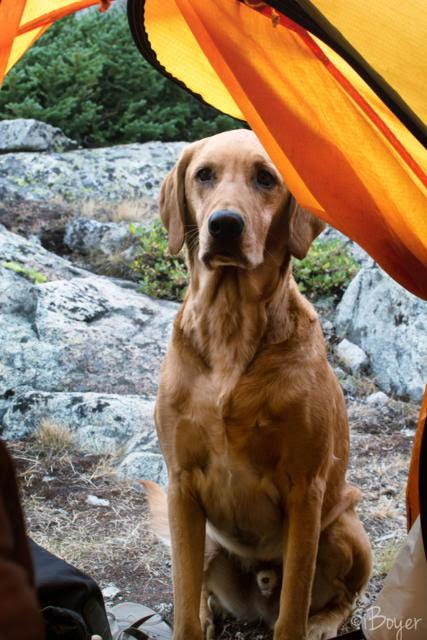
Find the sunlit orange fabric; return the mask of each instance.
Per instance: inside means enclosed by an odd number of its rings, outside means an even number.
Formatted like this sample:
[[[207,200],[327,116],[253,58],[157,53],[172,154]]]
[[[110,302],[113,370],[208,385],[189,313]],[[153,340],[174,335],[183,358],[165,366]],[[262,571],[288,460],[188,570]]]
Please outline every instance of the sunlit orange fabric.
[[[420,512],[419,480],[420,460],[420,456],[421,444],[426,422],[427,414],[427,387],[426,387],[414,443],[413,448],[407,488],[407,519],[408,529],[410,529]]]
[[[56,20],[81,9],[98,4],[105,7],[108,3],[97,0],[0,0],[0,84],[2,83],[4,76],[34,42]]]
[[[240,112],[257,134],[300,203],[356,241],[369,252],[388,273],[409,290],[427,299],[427,191],[424,183],[427,154],[422,146],[347,65],[324,45],[314,41],[364,99],[375,114],[376,123],[366,115],[356,100],[347,93],[298,32],[282,24],[274,26],[272,20],[235,0],[208,2],[204,0],[146,0],[146,29],[159,61],[170,72],[217,107],[235,115]],[[218,76],[214,87],[208,82],[214,72]],[[223,84],[223,96],[219,95],[218,78]]]

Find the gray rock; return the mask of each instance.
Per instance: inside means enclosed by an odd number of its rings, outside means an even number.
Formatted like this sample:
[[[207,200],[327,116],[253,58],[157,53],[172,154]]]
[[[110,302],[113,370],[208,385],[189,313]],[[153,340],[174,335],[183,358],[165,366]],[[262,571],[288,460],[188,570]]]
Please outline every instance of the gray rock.
[[[76,142],[65,136],[61,130],[48,124],[32,119],[21,119],[5,120],[0,121],[0,153],[23,152],[39,151],[60,152],[74,149],[78,146]]]
[[[167,468],[162,455],[159,453],[141,452],[135,451],[125,456],[118,468],[119,475],[123,477],[129,478],[137,480],[142,479],[149,479],[154,481],[165,487],[167,486],[168,482]]]
[[[359,347],[346,339],[344,339],[337,345],[335,350],[338,357],[343,364],[354,374],[360,373],[367,369],[369,361],[365,352]]]
[[[36,202],[43,203],[55,202],[68,205],[81,215],[92,217],[91,211],[102,208],[127,220],[149,218],[157,211],[157,200],[161,183],[166,173],[171,169],[185,144],[177,142],[171,143],[150,142],[143,144],[133,144],[97,149],[81,149],[64,153],[11,153],[0,156],[0,201],[4,203]]]
[[[18,439],[32,435],[47,420],[66,428],[73,434],[73,441],[82,452],[96,454],[111,454],[116,457],[119,475],[136,479],[144,478],[165,484],[166,470],[160,451],[154,424],[154,399],[143,399],[137,396],[89,393],[52,393],[36,391],[21,392],[17,391],[3,415],[2,421],[3,427],[2,436],[7,439]]]
[[[8,439],[19,439],[34,434],[46,419],[65,428],[72,433],[74,442],[83,452],[113,454],[120,447],[126,446],[137,433],[139,445],[149,451],[159,452],[155,435],[153,418],[154,408],[154,401],[141,398],[137,396],[93,393],[60,392],[54,393],[35,390],[23,392],[18,391],[11,400],[2,420],[4,437]]]
[[[366,401],[368,404],[378,406],[382,406],[386,404],[390,401],[390,399],[384,392],[378,391],[380,392],[373,393],[368,396],[367,395]]]
[[[377,267],[361,269],[349,286],[338,307],[336,321],[337,333],[358,345],[368,354],[372,371],[381,390],[418,401],[422,399],[425,381],[425,368],[427,360],[427,304],[401,287]]]
[[[87,254],[95,251],[106,255],[110,255],[128,249],[135,240],[135,236],[129,231],[129,224],[125,223],[101,222],[92,219],[79,217],[72,220],[66,226],[64,238],[64,243],[69,249],[83,254]]]
[[[105,586],[102,590],[102,594],[105,600],[113,599],[116,596],[121,593],[121,590],[113,583],[109,583],[109,584]]]
[[[65,260],[54,256],[42,248],[0,228],[0,406],[19,389],[52,392],[85,392],[139,394],[150,396],[156,394],[158,371],[170,333],[177,305],[166,301],[156,301],[139,293],[133,284],[90,274],[76,269]],[[61,278],[35,285],[21,275],[2,265],[4,256],[9,261],[19,260],[25,269],[27,258],[31,266],[46,272],[58,270],[58,274],[48,273],[49,277]]]
[[[86,503],[91,506],[100,506],[105,507],[110,506],[110,501],[107,499],[100,498],[92,494],[89,494],[86,499]]]
[[[14,292],[4,291],[11,314],[1,313],[0,321],[0,395],[22,385],[45,391],[70,391],[154,395],[156,391],[159,366],[164,354],[176,308],[172,303],[157,302],[135,291],[98,276],[61,280],[30,286],[19,276],[14,276]]]
[[[49,253],[38,244],[14,235],[0,226],[0,428],[5,438],[22,438],[33,434],[46,419],[70,429],[77,445],[82,451],[94,453],[116,453],[121,476],[128,473],[133,478],[142,477],[165,483],[166,474],[153,422],[154,403],[160,364],[163,358],[178,304],[154,300],[139,293],[135,285],[123,281],[94,275],[74,267],[66,260]],[[48,274],[50,281],[35,284],[23,274],[3,264],[16,263],[25,269],[34,268]]]

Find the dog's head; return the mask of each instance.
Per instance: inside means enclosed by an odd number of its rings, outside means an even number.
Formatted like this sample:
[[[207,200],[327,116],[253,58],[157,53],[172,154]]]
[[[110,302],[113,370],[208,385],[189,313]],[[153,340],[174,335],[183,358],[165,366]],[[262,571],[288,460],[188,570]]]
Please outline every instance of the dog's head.
[[[264,261],[266,255],[293,255],[300,259],[305,256],[311,243],[324,227],[322,222],[298,206],[283,180],[253,132],[246,130],[239,130],[222,133],[189,145],[163,183],[160,196],[160,212],[163,223],[168,231],[170,252],[176,255],[186,240],[190,251],[209,269],[227,266],[234,266],[246,269],[258,268]]]

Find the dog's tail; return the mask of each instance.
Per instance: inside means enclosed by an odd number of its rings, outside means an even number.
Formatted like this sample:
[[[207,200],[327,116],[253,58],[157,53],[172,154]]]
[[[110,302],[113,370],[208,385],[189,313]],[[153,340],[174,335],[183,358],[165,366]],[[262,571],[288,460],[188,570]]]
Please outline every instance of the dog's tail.
[[[148,501],[150,513],[150,521],[151,529],[153,532],[162,543],[169,548],[171,547],[171,539],[170,535],[168,514],[167,495],[165,491],[155,482],[148,480],[141,480],[140,482],[144,488]]]

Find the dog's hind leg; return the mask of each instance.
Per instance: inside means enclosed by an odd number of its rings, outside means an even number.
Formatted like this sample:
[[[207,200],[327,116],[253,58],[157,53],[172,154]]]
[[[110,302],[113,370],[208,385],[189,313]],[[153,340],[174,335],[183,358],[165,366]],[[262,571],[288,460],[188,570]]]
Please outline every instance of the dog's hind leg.
[[[363,592],[371,572],[371,551],[369,541],[361,523],[353,509],[350,509],[344,513],[321,534],[315,578],[313,588],[311,612],[308,629],[308,640],[327,640],[336,636],[338,631],[341,626],[351,614],[356,597]]]

